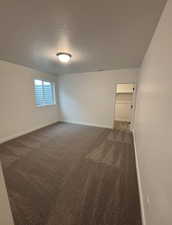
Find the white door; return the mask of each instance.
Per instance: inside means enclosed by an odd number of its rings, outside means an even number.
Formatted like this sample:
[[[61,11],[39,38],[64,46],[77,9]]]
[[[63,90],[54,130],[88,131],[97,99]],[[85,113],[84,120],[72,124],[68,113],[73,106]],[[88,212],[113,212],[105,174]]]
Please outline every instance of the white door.
[[[132,114],[131,103],[117,103],[116,106],[116,110],[115,115],[116,113],[116,119],[114,120],[122,121],[126,121],[130,122],[132,117]]]
[[[117,86],[115,100],[115,120],[121,121],[125,121],[130,122],[132,121],[133,111],[133,98],[134,84],[118,84]]]

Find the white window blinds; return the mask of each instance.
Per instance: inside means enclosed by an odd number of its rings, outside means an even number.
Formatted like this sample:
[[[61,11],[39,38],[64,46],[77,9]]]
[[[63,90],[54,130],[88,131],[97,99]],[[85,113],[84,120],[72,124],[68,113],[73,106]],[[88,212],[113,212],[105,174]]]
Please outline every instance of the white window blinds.
[[[35,78],[34,82],[35,94],[36,105],[38,106],[42,106],[51,105],[55,104],[55,86],[53,82],[50,82],[42,80],[36,80]]]

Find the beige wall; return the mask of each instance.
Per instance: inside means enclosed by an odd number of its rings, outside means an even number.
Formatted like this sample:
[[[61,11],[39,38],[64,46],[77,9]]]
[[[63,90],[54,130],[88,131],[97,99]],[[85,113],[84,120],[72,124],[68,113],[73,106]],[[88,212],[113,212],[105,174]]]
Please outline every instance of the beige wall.
[[[144,60],[141,71],[137,97],[135,134],[136,148],[140,171],[141,183],[143,191],[143,199],[146,221],[146,225],[168,225],[172,224],[172,179],[171,175],[172,167],[172,1],[168,1],[168,2],[162,16]]]
[[[114,92],[117,83],[135,83],[137,79],[138,69],[125,69],[123,70],[106,71],[98,72],[87,73],[77,74],[71,74],[63,75],[58,77],[59,92],[61,113],[61,120],[77,123],[99,126],[106,127],[112,127],[113,125],[115,105],[115,99]]]
[[[35,107],[35,102],[33,84],[33,79],[36,78],[47,79],[51,81],[56,81],[57,78],[55,76],[41,73],[37,71],[18,65],[10,63],[4,61],[0,61],[0,143],[7,140],[30,131],[55,122],[58,120],[58,106]]]

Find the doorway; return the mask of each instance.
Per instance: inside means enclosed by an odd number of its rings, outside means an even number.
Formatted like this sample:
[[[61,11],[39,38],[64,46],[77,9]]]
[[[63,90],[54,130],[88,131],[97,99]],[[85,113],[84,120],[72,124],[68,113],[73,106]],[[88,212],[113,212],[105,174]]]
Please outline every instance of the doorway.
[[[115,94],[115,107],[114,124],[114,128],[127,129],[132,129],[134,116],[135,94],[135,84],[127,83],[129,84],[118,84],[116,85]]]

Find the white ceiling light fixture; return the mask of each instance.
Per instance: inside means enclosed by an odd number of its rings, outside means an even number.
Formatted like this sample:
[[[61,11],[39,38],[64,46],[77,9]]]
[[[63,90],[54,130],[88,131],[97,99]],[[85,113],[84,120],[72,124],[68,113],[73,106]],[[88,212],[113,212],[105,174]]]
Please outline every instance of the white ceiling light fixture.
[[[59,61],[63,63],[67,63],[71,60],[72,56],[70,53],[62,52],[60,52],[55,55],[58,57]]]

